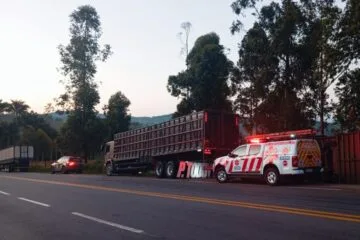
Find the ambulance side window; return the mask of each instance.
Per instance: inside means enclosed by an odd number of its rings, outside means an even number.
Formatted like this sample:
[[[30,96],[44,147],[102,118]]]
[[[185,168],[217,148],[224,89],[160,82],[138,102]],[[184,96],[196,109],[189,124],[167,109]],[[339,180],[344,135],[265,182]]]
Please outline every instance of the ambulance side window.
[[[260,153],[261,149],[261,145],[250,145],[249,154],[250,155],[258,155]]]
[[[242,146],[241,146],[234,150],[232,153],[237,155],[238,156],[244,156],[246,155],[246,151],[247,147],[248,146],[244,145]]]

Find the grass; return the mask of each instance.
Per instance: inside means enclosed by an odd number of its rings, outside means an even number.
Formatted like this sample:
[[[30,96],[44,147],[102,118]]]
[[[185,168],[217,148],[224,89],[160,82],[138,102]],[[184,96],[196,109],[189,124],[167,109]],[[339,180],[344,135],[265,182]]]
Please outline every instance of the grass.
[[[88,174],[96,174],[100,175],[104,174],[104,165],[103,167],[104,162],[100,159],[95,159],[97,160],[89,160],[87,164],[85,165],[84,166],[83,173]],[[54,161],[47,161],[45,166],[44,161],[31,161],[30,164],[29,172],[51,173],[51,163]],[[138,176],[155,176],[155,174],[153,170],[149,170],[145,172]]]
[[[84,166],[83,173],[90,174],[102,174],[104,173],[103,168],[103,161],[97,160],[89,160],[87,164],[85,165]],[[30,165],[29,172],[42,172],[42,173],[46,172],[50,173],[51,171],[51,163],[54,161],[47,161],[45,166],[45,164],[44,161],[31,161]]]

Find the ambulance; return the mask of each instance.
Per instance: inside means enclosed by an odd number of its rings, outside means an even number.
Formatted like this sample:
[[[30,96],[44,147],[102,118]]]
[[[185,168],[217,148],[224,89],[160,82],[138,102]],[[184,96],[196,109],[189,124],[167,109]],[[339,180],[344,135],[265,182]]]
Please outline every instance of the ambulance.
[[[242,178],[251,177],[262,177],[268,185],[272,186],[277,185],[286,177],[304,176],[308,174],[320,176],[323,169],[322,167],[320,147],[315,139],[316,132],[311,129],[302,130],[287,132],[283,132],[250,136],[246,138],[246,144],[241,145],[225,156],[215,159],[212,167],[215,177],[220,184],[226,182],[231,178],[238,177]]]

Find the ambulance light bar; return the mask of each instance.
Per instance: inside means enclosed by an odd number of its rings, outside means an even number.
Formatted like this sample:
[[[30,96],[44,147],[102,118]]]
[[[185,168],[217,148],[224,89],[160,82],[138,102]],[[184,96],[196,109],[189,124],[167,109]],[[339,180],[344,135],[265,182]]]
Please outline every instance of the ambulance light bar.
[[[254,143],[258,143],[283,139],[285,140],[288,139],[293,139],[301,137],[311,136],[315,136],[316,134],[316,130],[310,129],[304,129],[306,130],[301,130],[282,132],[266,134],[256,135],[249,136],[245,138],[247,142]]]

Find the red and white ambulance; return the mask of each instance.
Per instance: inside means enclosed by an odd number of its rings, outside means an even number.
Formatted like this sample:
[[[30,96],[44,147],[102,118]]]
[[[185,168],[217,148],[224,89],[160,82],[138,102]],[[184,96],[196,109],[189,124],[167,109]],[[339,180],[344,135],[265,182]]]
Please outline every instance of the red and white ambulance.
[[[316,133],[313,129],[294,131],[250,136],[246,138],[247,143],[238,147],[226,156],[215,159],[213,166],[213,170],[216,178],[220,183],[226,182],[229,178],[236,177],[263,177],[267,184],[272,185],[277,185],[284,176],[299,176],[307,174],[311,174],[320,175],[322,171],[321,153],[320,148],[317,142],[314,138]]]

